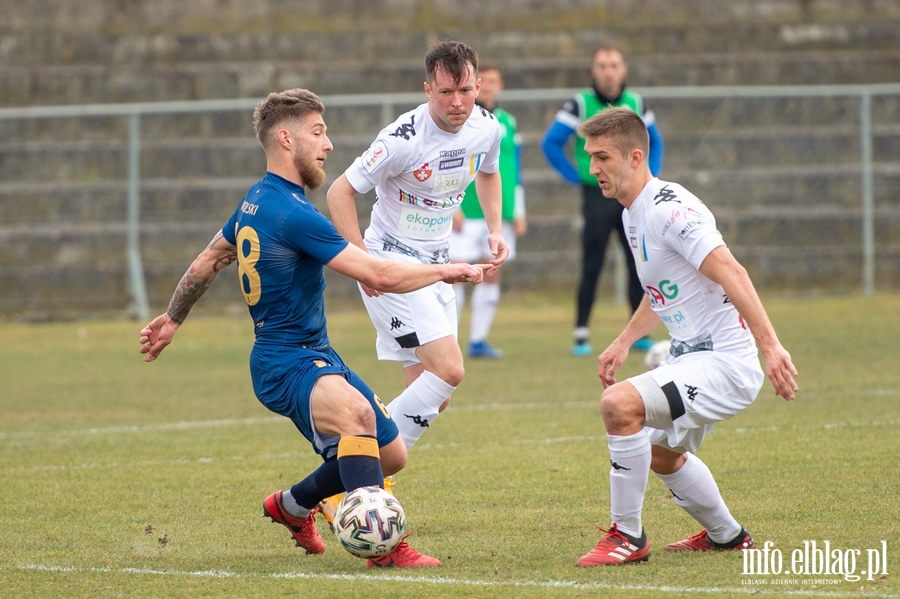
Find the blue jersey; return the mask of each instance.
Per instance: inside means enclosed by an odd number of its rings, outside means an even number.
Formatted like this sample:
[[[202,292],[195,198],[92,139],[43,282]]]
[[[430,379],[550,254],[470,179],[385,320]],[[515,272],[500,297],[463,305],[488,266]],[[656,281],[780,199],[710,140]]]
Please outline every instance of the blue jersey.
[[[274,345],[294,347],[327,348],[329,344],[326,328],[323,293],[325,288],[324,266],[349,245],[330,223],[305,197],[303,188],[270,172],[251,188],[223,229],[224,238],[237,247],[240,287],[254,322],[257,347]]]

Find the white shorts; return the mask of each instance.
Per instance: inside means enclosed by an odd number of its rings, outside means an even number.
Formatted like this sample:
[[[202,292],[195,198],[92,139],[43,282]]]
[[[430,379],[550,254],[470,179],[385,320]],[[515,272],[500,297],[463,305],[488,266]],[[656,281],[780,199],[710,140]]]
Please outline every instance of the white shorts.
[[[443,282],[438,282],[425,288],[405,294],[386,293],[376,297],[370,297],[360,288],[363,301],[377,332],[376,347],[378,360],[401,361],[405,367],[421,363],[415,352],[417,347],[444,337],[457,335],[457,312],[455,294],[452,286]],[[418,259],[396,253],[368,249],[369,253],[380,258],[403,261],[412,264],[422,264]]]
[[[492,257],[488,243],[489,230],[485,219],[466,219],[463,223],[463,227],[461,231],[452,230],[449,241],[450,247],[450,260],[456,262],[476,263],[481,260]],[[502,221],[502,233],[510,251],[507,261],[514,260],[516,253],[516,239],[512,223],[508,221]]]
[[[645,425],[649,430],[651,443],[680,453],[696,451],[715,423],[726,420],[748,407],[756,398],[763,384],[764,376],[757,355],[751,354],[744,358],[712,351],[700,351],[676,357],[668,356],[665,364],[653,370],[628,379],[640,394],[644,402],[646,414]]]

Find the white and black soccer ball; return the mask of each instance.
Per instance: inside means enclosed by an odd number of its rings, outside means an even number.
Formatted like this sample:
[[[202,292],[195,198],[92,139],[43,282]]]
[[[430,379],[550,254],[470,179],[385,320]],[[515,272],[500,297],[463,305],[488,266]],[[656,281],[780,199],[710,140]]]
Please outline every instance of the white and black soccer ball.
[[[662,365],[668,356],[672,341],[668,340],[659,341],[653,344],[645,355],[644,360],[645,365],[648,371],[656,368]]]
[[[336,508],[334,519],[335,534],[342,545],[347,551],[357,557],[366,558],[379,557],[390,553],[402,539],[405,533],[406,521],[404,510],[396,498],[380,487],[369,486],[356,489],[345,496]]]

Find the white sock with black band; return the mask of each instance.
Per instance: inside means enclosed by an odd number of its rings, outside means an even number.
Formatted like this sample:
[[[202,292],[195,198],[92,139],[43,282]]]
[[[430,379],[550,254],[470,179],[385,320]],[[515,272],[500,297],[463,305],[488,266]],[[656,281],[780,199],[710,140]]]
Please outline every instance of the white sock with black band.
[[[619,531],[636,538],[640,538],[643,531],[641,519],[642,507],[648,481],[651,458],[651,445],[647,431],[643,429],[634,435],[623,436],[607,435],[611,465],[610,476],[610,505],[612,520],[616,524]]]
[[[456,387],[450,385],[432,373],[426,370],[396,398],[387,405],[388,412],[398,427],[408,450],[412,447],[439,414],[439,409],[443,402],[452,394]]]
[[[685,464],[676,472],[668,475],[656,474],[671,491],[675,502],[702,525],[705,527],[711,539],[717,543],[724,544],[734,540],[742,530],[742,526],[733,518],[708,467],[699,457],[689,453]]]

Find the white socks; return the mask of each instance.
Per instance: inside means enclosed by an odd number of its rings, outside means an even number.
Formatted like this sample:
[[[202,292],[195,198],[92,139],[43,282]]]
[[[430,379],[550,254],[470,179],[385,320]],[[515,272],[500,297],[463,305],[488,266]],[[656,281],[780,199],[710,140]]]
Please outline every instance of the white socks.
[[[676,472],[668,475],[656,474],[673,494],[675,503],[681,507],[696,520],[705,527],[711,539],[717,543],[726,543],[734,539],[741,532],[742,527],[731,515],[721,495],[717,485],[709,469],[701,459],[689,452],[686,463]]]
[[[474,287],[472,294],[472,312],[469,338],[471,342],[478,342],[486,340],[490,331],[500,297],[501,288],[499,283],[482,283]]]
[[[463,308],[464,308],[466,295],[465,293],[466,287],[466,283],[457,283],[452,285],[455,293],[456,300],[457,314],[458,319],[460,318]]]
[[[494,319],[501,292],[500,283],[482,283],[474,287],[471,298],[472,312],[469,338],[470,342],[481,342],[487,339]],[[456,295],[457,316],[460,316],[465,304],[465,284],[454,284]]]
[[[611,465],[610,476],[610,501],[612,521],[616,524],[619,531],[636,538],[641,537],[643,530],[641,519],[642,506],[647,487],[651,458],[651,445],[647,431],[643,429],[634,435],[624,436],[607,435]]]
[[[408,450],[411,448],[438,415],[441,404],[452,394],[456,387],[450,385],[432,373],[426,370],[407,387],[400,395],[387,405],[387,410],[398,427]]]

